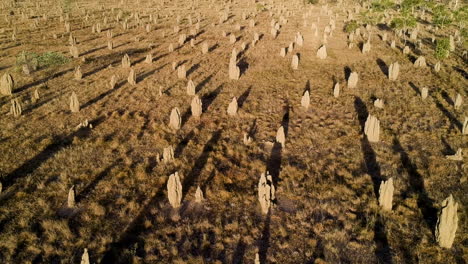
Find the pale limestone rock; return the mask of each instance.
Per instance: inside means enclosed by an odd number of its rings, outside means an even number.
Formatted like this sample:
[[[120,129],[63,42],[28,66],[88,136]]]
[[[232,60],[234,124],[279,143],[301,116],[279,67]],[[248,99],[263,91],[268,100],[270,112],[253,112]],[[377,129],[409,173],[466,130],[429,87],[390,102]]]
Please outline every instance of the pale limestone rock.
[[[234,44],[237,40],[236,36],[234,34],[230,34],[230,44]]]
[[[421,91],[421,97],[424,101],[428,96],[428,89],[427,87],[423,87]]]
[[[67,205],[70,209],[71,208],[75,207],[75,193],[74,184],[69,190],[68,194]]]
[[[283,148],[284,148],[285,144],[285,134],[284,127],[282,126],[277,130],[276,137],[276,142],[280,143]]]
[[[91,129],[93,128],[92,124],[89,123],[88,119],[85,119],[84,121],[79,124],[75,127],[75,130],[78,130],[82,128],[91,128]]]
[[[197,188],[195,194],[195,202],[198,203],[202,203],[204,199],[203,193],[201,189],[200,190],[200,186],[197,186]]]
[[[374,101],[374,105],[377,109],[378,108],[382,109],[384,106],[384,101],[381,99],[377,99]]]
[[[167,163],[174,160],[174,150],[172,146],[170,146],[163,149],[163,162],[166,163]]]
[[[261,264],[260,261],[259,253],[256,253],[255,256],[254,264]]]
[[[385,41],[383,42],[387,41],[387,33],[384,33],[382,37],[382,41]]]
[[[241,46],[241,50],[244,51],[245,51],[245,50],[247,47],[247,43],[246,42],[242,42]]]
[[[72,46],[77,44],[77,40],[76,37],[72,36],[74,35],[70,33],[69,38],[69,44]]]
[[[172,129],[176,130],[180,129],[181,125],[181,118],[179,109],[176,107],[172,109],[170,117],[170,121],[169,125]]]
[[[22,70],[25,75],[30,75],[32,71],[32,67],[28,64],[24,64],[22,67]]]
[[[396,45],[395,40],[392,40],[391,44],[391,48],[395,49],[396,47]]]
[[[152,64],[153,58],[152,54],[147,54],[145,58],[145,63],[148,64]]]
[[[207,42],[204,42],[202,45],[202,52],[203,54],[207,54],[209,51],[209,47]]]
[[[418,31],[419,30],[415,29],[411,32],[410,37],[411,40],[415,40],[417,39]]]
[[[176,173],[170,175],[168,181],[167,186],[168,194],[168,198],[169,202],[173,208],[177,208],[180,207],[182,198],[182,185],[177,171]]]
[[[188,95],[193,96],[196,94],[196,87],[193,81],[190,79],[187,84],[187,89],[186,87],[187,93]]]
[[[237,98],[235,97],[234,96],[232,100],[229,104],[227,110],[227,114],[230,116],[235,116],[237,114],[238,106]]]
[[[73,58],[78,58],[79,56],[79,51],[76,45],[74,45],[70,47],[70,53]]]
[[[236,49],[237,48],[233,48],[233,49],[231,53],[230,63],[233,63],[234,61],[234,64],[237,60],[238,53]]]
[[[122,68],[130,68],[131,66],[131,62],[129,57],[128,54],[125,54],[122,59]]]
[[[382,181],[380,185],[379,192],[379,204],[384,210],[391,211],[392,207],[393,193],[394,189],[393,182],[393,178],[391,178],[386,181]]]
[[[177,70],[177,75],[179,79],[185,79],[186,77],[186,70],[185,65],[182,65],[178,67]]]
[[[352,72],[349,77],[347,83],[347,87],[350,88],[355,88],[357,86],[358,78],[358,73],[354,72]]]
[[[295,41],[298,46],[302,47],[304,43],[304,39],[300,32],[297,32],[296,36]]]
[[[377,142],[379,141],[380,129],[380,122],[376,117],[369,114],[369,115],[365,123],[364,132],[370,142]]]
[[[299,62],[299,58],[297,54],[293,55],[292,59],[291,66],[293,70],[297,70],[298,68]]]
[[[334,86],[333,94],[335,98],[338,98],[340,93],[340,87],[339,83],[336,83]]]
[[[10,113],[16,118],[20,116],[21,116],[22,112],[22,108],[20,102],[19,103],[19,98],[15,98],[17,99],[12,99],[11,102]]]
[[[415,62],[414,63],[415,66],[418,67],[426,67],[427,65],[426,66],[426,61],[424,57],[423,56],[419,56]]]
[[[403,50],[403,54],[409,54],[410,52],[410,48],[407,46],[405,46]]]
[[[462,133],[463,135],[467,135],[468,133],[468,117],[465,117],[465,118],[462,128]]]
[[[441,68],[441,64],[442,63],[438,62],[434,65],[434,68],[435,72],[439,72]]]
[[[252,141],[252,139],[249,135],[248,137],[248,134],[244,132],[243,135],[243,142],[245,145],[249,145]]]
[[[388,76],[391,81],[395,81],[397,78],[399,74],[399,69],[400,67],[398,62],[393,62],[389,67],[388,72]]]
[[[253,40],[256,42],[258,42],[260,40],[260,36],[259,33],[255,32],[253,36]]]
[[[278,34],[278,30],[274,28],[272,28],[270,32],[270,33],[275,40]]]
[[[439,215],[436,227],[435,234],[436,239],[439,245],[444,248],[451,248],[455,238],[456,232],[458,225],[458,214],[457,216],[458,203],[454,201],[453,197],[451,194],[448,198],[443,201],[441,211]]]
[[[327,58],[327,54],[326,47],[327,46],[323,45],[318,49],[316,56],[320,59],[325,59]]]
[[[31,101],[32,100],[34,102],[35,102],[40,99],[39,93],[39,89],[37,87],[33,93]]]
[[[179,36],[179,38],[178,42],[179,46],[181,46],[185,43],[187,38],[186,34],[183,34]]]
[[[80,66],[78,66],[75,68],[74,75],[75,80],[81,80],[83,75],[82,74]]]
[[[230,63],[229,66],[229,79],[234,80],[238,80],[240,76],[240,68],[235,64],[237,63]]]
[[[301,99],[301,106],[305,108],[305,109],[309,109],[308,108],[310,104],[310,95],[308,90],[306,91],[305,91]]]
[[[80,264],[90,264],[89,256],[87,248],[85,248],[81,258],[81,260]]]
[[[463,103],[463,99],[461,95],[458,93],[455,100],[454,104],[454,108],[457,110],[459,110],[461,107]]]
[[[107,46],[109,50],[113,50],[114,45],[112,40],[108,40],[107,42]]]
[[[131,69],[130,70],[128,78],[128,82],[129,84],[134,86],[135,84],[136,86],[136,74],[134,69],[133,68]]]
[[[202,113],[202,103],[201,98],[200,100],[198,96],[195,96],[192,100],[191,104],[191,108],[192,116],[196,118],[200,118],[200,117]]]
[[[14,87],[14,82],[13,77],[9,74],[5,73],[2,77],[0,83],[0,94],[7,95],[11,95],[13,91]]]
[[[80,108],[80,105],[77,96],[75,92],[72,92],[70,99],[70,109],[72,113],[74,113],[79,112]]]
[[[283,57],[287,56],[286,55],[286,48],[282,47],[284,48],[281,48],[280,52],[280,56]]]
[[[115,74],[111,76],[111,81],[110,79],[109,85],[110,89],[114,89],[116,86],[117,81],[117,77]]]
[[[364,54],[370,52],[371,48],[371,45],[369,41],[367,41],[367,42],[363,44],[362,49],[362,53]]]
[[[258,197],[261,207],[262,212],[265,216],[267,214],[271,205],[272,201],[274,201],[275,197],[275,189],[273,184],[271,175],[267,172],[267,175],[264,174],[266,173],[262,173],[258,184]]]
[[[452,52],[456,51],[455,50],[455,46],[456,48],[454,38],[451,34],[449,37],[449,50]]]
[[[287,50],[289,50],[287,51],[291,53],[294,49],[294,45],[295,47],[294,42],[291,42],[289,45]]]
[[[458,161],[462,161],[463,159],[462,149],[460,148],[458,148],[457,152],[453,155],[446,155],[446,158],[450,160]]]
[[[174,50],[174,45],[171,43],[168,48],[169,53],[172,53]]]

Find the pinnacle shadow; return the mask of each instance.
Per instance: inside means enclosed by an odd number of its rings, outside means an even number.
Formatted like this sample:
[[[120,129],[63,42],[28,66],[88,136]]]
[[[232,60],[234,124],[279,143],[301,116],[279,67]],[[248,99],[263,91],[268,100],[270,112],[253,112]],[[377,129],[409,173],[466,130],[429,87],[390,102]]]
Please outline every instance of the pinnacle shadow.
[[[213,133],[210,139],[205,145],[200,155],[195,162],[191,170],[183,179],[182,188],[183,192],[182,199],[186,196],[191,186],[194,186],[195,183],[199,181],[199,177],[208,160],[209,157],[214,147],[218,142],[221,138],[222,130],[218,130]]]

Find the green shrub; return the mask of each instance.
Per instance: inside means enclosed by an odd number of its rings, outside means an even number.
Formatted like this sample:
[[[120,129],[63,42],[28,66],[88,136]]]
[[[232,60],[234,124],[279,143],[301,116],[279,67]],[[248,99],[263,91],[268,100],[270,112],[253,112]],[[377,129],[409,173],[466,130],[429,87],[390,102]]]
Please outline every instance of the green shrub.
[[[354,32],[358,27],[359,29],[359,25],[356,20],[352,20],[348,22],[347,22],[344,27],[344,31],[348,33]]]
[[[448,57],[450,52],[450,42],[448,38],[444,38],[442,39],[438,39],[436,43],[435,56],[438,60],[444,59]]]
[[[262,12],[267,10],[265,6],[259,3],[258,3],[256,7],[258,9],[256,10]]]
[[[306,0],[306,3],[311,4],[316,4],[320,1],[318,0]]]
[[[378,12],[382,12],[388,9],[390,9],[394,7],[396,5],[390,0],[378,0],[373,2],[372,2],[371,6],[372,10]]]
[[[414,11],[412,10],[416,7],[418,7],[424,4],[422,0],[403,0],[403,1],[400,6],[405,11]]]
[[[441,27],[441,28],[451,24],[452,22],[451,14],[449,12],[447,8],[443,5],[437,5],[433,10],[434,15],[433,18],[433,24],[437,25],[437,26]]]
[[[21,67],[26,64],[35,68],[44,68],[57,66],[62,65],[67,63],[71,60],[62,54],[57,52],[47,52],[40,54],[33,52],[27,52],[23,51],[18,55],[16,59],[16,65],[18,70]]]
[[[394,18],[391,22],[390,26],[395,29],[401,29],[405,30],[409,28],[413,28],[416,27],[417,22],[415,18],[413,16],[404,14],[400,17]]]

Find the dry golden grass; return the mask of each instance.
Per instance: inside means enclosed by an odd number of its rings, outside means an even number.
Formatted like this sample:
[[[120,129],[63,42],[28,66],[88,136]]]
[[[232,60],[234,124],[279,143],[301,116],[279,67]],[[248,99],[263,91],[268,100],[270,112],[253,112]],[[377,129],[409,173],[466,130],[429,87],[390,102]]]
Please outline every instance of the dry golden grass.
[[[461,135],[459,127],[466,114],[466,103],[456,112],[450,102],[460,92],[466,99],[466,65],[459,49],[444,64],[439,74],[428,68],[414,68],[411,58],[420,56],[411,50],[411,57],[402,54],[403,43],[397,41],[398,51],[389,47],[394,34],[388,31],[389,41],[383,42],[379,37],[385,30],[374,29],[371,51],[363,55],[358,47],[348,49],[342,23],[347,15],[333,4],[329,7],[338,13],[337,28],[328,40],[326,59],[320,60],[315,54],[321,43],[310,28],[302,26],[303,1],[294,1],[285,7],[292,12],[276,39],[271,37],[269,12],[258,12],[255,28],[249,27],[249,20],[241,20],[242,14],[261,7],[249,1],[234,1],[231,7],[232,18],[219,25],[219,16],[224,7],[222,1],[198,1],[194,12],[185,1],[149,2],[121,6],[119,1],[80,1],[71,3],[70,25],[82,56],[58,67],[42,68],[28,76],[13,70],[16,57],[21,51],[43,52],[52,50],[69,56],[68,34],[59,18],[58,1],[42,2],[38,10],[29,2],[0,6],[0,13],[16,19],[16,41],[10,39],[14,27],[1,20],[0,47],[0,75],[11,72],[17,85],[12,96],[21,100],[23,112],[19,119],[9,115],[10,96],[0,97],[0,178],[3,188],[0,198],[0,263],[79,263],[84,247],[89,249],[91,263],[253,263],[257,251],[263,263],[462,263],[468,258],[467,238],[467,163],[444,159],[458,148],[467,149],[466,136]],[[440,249],[434,239],[435,213],[449,193],[459,202],[459,228],[452,250]],[[256,191],[259,176],[269,169],[275,183],[277,200],[267,217],[261,214]],[[177,15],[181,18],[180,34],[188,34],[192,28],[185,19],[190,13],[195,21],[197,11],[202,13],[201,27],[193,48],[187,42],[169,54],[168,46],[180,38],[173,30]],[[187,80],[179,80],[171,66],[174,61],[186,67],[187,77],[197,83],[196,92],[204,106],[199,120],[190,116],[191,97],[186,94]],[[169,175],[176,171],[180,173],[184,194],[180,210],[172,209],[167,200],[166,185]],[[389,177],[394,177],[393,211],[384,213],[378,206],[375,187]],[[367,113],[375,114],[381,122],[380,142],[370,144],[361,133]],[[229,57],[234,46],[239,52],[244,41],[248,48],[239,55],[240,79],[236,81],[228,79]],[[128,69],[121,69],[121,58],[128,53],[138,81],[134,87],[127,83]],[[278,52],[292,41],[298,31],[304,36],[304,44],[282,58]],[[396,61],[401,65],[397,81],[390,81],[378,64],[388,65]],[[34,18],[19,19],[24,7],[37,16],[48,13],[47,21],[39,20],[39,28],[32,30],[30,24]],[[168,126],[170,113],[177,106],[182,116],[182,128],[175,132]],[[157,157],[170,144],[175,148],[175,162],[158,163]],[[286,145],[282,150],[274,143],[277,129],[282,125],[286,130]],[[68,100],[73,90],[80,100],[80,112],[71,114]],[[346,89],[346,74],[351,71],[359,73],[357,88]],[[225,110],[233,97],[238,97],[239,107],[236,117],[229,117]],[[421,52],[430,66],[436,63],[431,45],[423,45]],[[319,30],[327,25],[329,18],[314,6],[311,22],[320,16]],[[76,208],[66,208],[68,190],[74,184],[76,192]],[[144,28],[150,14],[159,14],[158,22],[148,34]],[[132,28],[125,31],[115,19],[120,9]],[[299,102],[306,89],[310,90],[310,106],[306,111]],[[193,202],[197,185],[202,189],[206,200],[200,205]],[[292,54],[300,53],[299,69],[291,70]],[[107,49],[107,28],[112,28],[114,48]],[[84,77],[79,81],[73,80],[73,71],[79,65]],[[372,105],[376,97],[385,100],[385,109],[378,109]],[[429,88],[429,97],[422,102],[419,92],[425,86]],[[137,12],[144,23],[138,27],[130,14]],[[103,32],[91,34],[91,26],[100,22]],[[94,128],[75,129],[87,118]],[[250,46],[255,32],[263,34],[255,47]],[[340,97],[332,97],[335,82],[340,82]],[[285,2],[276,0],[264,6],[271,10]],[[245,131],[254,139],[248,146],[242,142]],[[41,97],[33,103],[30,97],[37,87]],[[109,89],[109,81],[114,74],[116,79],[115,89]],[[229,33],[239,36],[235,44],[230,44]],[[209,43],[209,53],[202,54],[202,43]],[[144,63],[147,54],[153,54],[153,64]],[[425,29],[420,31],[421,38],[430,38],[430,33]],[[88,21],[84,20],[83,9],[90,14]],[[235,31],[237,22],[244,28]]]

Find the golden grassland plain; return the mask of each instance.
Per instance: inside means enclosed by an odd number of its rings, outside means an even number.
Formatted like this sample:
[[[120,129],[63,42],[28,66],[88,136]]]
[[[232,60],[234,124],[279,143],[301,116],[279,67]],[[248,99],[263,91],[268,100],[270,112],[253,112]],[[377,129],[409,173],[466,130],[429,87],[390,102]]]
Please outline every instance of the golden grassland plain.
[[[434,72],[434,45],[430,40],[432,33],[422,19],[418,38],[424,40],[419,49],[409,40],[410,54],[403,55],[404,42],[386,27],[371,27],[371,51],[363,55],[359,48],[368,39],[357,35],[354,47],[348,48],[347,35],[343,30],[347,14],[356,5],[348,0],[342,5],[331,4],[327,7],[336,17],[336,28],[326,42],[328,58],[321,60],[315,55],[321,45],[323,30],[330,20],[320,5],[306,5],[301,1],[267,1],[263,4],[252,1],[136,1],[54,1],[6,1],[0,5],[0,74],[10,73],[16,81],[12,96],[0,96],[0,178],[3,188],[0,198],[0,263],[79,263],[84,248],[88,249],[91,263],[253,263],[257,252],[262,263],[465,263],[468,257],[467,212],[467,162],[445,159],[459,148],[467,151],[468,141],[460,132],[467,108],[454,109],[453,102],[457,92],[467,98],[467,66],[462,44],[443,61],[440,72]],[[459,204],[459,226],[452,249],[441,249],[434,238],[434,230],[441,204],[451,193]],[[39,54],[54,52],[67,58],[58,65],[43,66],[26,76],[16,64],[22,51]],[[267,170],[273,175],[277,199],[268,214],[262,215],[257,197],[257,186],[260,175]],[[176,210],[169,205],[166,186],[169,175],[178,171],[183,187],[182,206]],[[392,211],[382,211],[378,205],[379,183],[392,177],[395,188]],[[381,127],[379,143],[370,143],[362,133],[368,113],[377,116]],[[192,98],[186,91],[188,78],[194,81],[202,106],[201,118],[193,118],[189,109]],[[69,53],[69,34],[65,30],[60,8],[66,13],[81,56],[73,59]],[[228,79],[229,58],[234,47],[239,53],[240,80]],[[197,13],[201,13],[200,29],[194,39],[194,48],[189,42],[177,47],[180,33],[189,35],[197,20]],[[293,41],[298,31],[304,36],[304,44],[282,58],[279,51]],[[182,128],[174,132],[168,125],[173,107],[181,109]],[[271,19],[280,20],[279,9],[289,21],[282,24],[276,39],[270,35]],[[129,54],[137,85],[126,82],[130,69],[120,67],[124,54]],[[174,147],[175,160],[167,163],[157,160],[165,147]],[[397,61],[401,72],[395,82],[387,78],[387,66]],[[9,114],[12,97],[20,101],[23,111],[18,119]],[[346,79],[351,71],[359,73],[357,88],[346,89]],[[283,149],[274,142],[279,126],[285,127],[286,142]],[[238,97],[239,107],[236,117],[225,112],[233,97]],[[72,92],[76,93],[80,106],[80,112],[71,113],[69,105]],[[75,185],[76,207],[67,209],[68,190]],[[172,63],[186,66],[187,79],[179,79]],[[417,69],[412,63],[420,55],[424,55],[429,67]],[[300,106],[305,89],[310,91],[310,105],[307,110]],[[206,198],[202,204],[193,202],[198,185]],[[241,14],[256,14],[253,29]],[[107,48],[107,30],[113,31],[113,50]],[[298,70],[290,68],[293,54],[299,54]],[[229,19],[220,24],[219,17],[229,5]],[[337,81],[342,89],[338,98],[333,97],[333,87]],[[385,100],[384,109],[375,108],[373,103],[376,98]],[[75,80],[74,71],[78,65],[82,71],[82,80]],[[429,97],[422,101],[420,93],[424,86],[429,90]],[[114,89],[108,89],[113,74],[118,78]],[[92,127],[75,128],[87,118]],[[99,22],[102,33],[92,33],[92,27]],[[253,139],[249,145],[243,143],[244,132]],[[261,34],[260,40],[252,46],[254,32]],[[316,23],[320,35],[314,36],[311,24]],[[209,53],[202,54],[202,45],[209,43]],[[308,12],[308,26],[303,25],[303,14]],[[152,54],[152,64],[144,63],[147,54]],[[232,45],[228,34],[235,34],[237,41]],[[178,15],[180,32],[173,32]],[[126,18],[130,29],[124,30],[121,24]],[[396,50],[390,47],[391,40],[396,40]],[[450,27],[436,33],[454,32]],[[152,25],[150,33],[144,29],[147,23]],[[31,99],[37,89],[40,99]],[[122,17],[118,23],[115,18],[121,10]],[[381,40],[384,33],[388,33],[388,41]],[[174,44],[175,50],[169,53],[169,44]],[[243,41],[248,47],[241,51]]]

